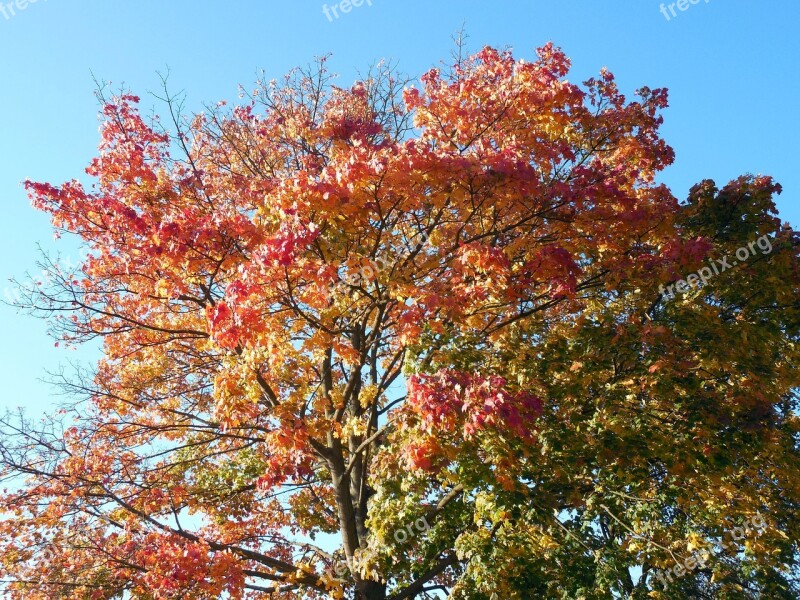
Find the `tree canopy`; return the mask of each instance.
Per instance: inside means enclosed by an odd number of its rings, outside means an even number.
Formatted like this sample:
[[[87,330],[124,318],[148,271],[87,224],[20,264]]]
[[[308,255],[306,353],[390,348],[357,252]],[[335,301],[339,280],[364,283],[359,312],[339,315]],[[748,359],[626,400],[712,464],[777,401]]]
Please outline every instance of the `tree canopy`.
[[[0,456],[7,487],[0,495],[0,569],[9,598],[263,599],[340,598],[364,600],[582,598],[797,598],[800,483],[797,408],[800,268],[798,234],[777,217],[774,199],[781,187],[769,177],[746,175],[723,186],[701,181],[682,203],[656,177],[675,157],[659,132],[668,92],[644,87],[627,100],[607,70],[580,86],[568,81],[569,59],[550,43],[530,62],[491,48],[424,74],[418,87],[381,63],[350,88],[337,87],[323,60],[277,81],[261,81],[243,103],[186,115],[179,100],[167,95],[161,120],[144,118],[132,93],[103,99],[100,151],[86,170],[94,184],[25,182],[34,207],[49,213],[57,231],[79,237],[88,257],[71,272],[52,259],[48,286],[28,286],[20,306],[49,319],[60,342],[70,345],[101,339],[103,358],[92,370],[63,375],[59,383],[77,399],[40,423],[7,415]]]

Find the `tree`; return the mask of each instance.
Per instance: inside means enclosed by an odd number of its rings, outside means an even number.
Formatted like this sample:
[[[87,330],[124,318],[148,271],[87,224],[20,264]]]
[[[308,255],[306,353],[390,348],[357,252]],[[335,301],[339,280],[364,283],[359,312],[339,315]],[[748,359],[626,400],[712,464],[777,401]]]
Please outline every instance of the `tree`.
[[[100,153],[87,170],[95,185],[25,183],[35,207],[49,212],[58,231],[79,236],[89,256],[72,273],[50,260],[50,285],[29,287],[22,306],[51,320],[59,340],[73,345],[101,338],[104,357],[93,371],[60,376],[60,384],[80,399],[40,425],[9,415],[0,457],[11,488],[0,495],[3,575],[11,598],[354,598],[365,600],[531,598],[721,598],[796,598],[798,478],[798,236],[775,217],[772,196],[781,190],[768,177],[743,177],[721,190],[704,181],[683,205],[655,177],[674,157],[659,133],[667,91],[644,88],[628,102],[607,70],[581,87],[566,81],[570,61],[549,44],[530,63],[490,48],[424,75],[419,90],[382,65],[347,90],[335,86],[323,62],[276,82],[261,82],[246,104],[229,109],[222,104],[186,119],[179,100],[165,96],[169,127],[143,119],[130,93],[104,100]],[[771,247],[672,295],[665,287],[761,239]],[[725,533],[756,518],[762,526],[721,547]],[[662,577],[695,550],[705,552],[698,566]]]

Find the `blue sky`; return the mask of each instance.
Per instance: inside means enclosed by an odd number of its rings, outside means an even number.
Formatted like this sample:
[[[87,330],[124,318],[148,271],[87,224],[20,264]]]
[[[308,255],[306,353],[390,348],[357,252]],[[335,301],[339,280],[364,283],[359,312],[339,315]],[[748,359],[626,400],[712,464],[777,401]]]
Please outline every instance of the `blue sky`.
[[[0,201],[5,212],[0,224],[0,290],[8,291],[8,279],[35,269],[38,244],[78,257],[68,239],[54,243],[47,217],[32,210],[19,183],[26,178],[57,183],[82,175],[99,141],[92,74],[145,97],[159,86],[157,71],[171,70],[171,88],[186,91],[190,110],[225,98],[235,102],[239,83],[249,87],[261,68],[271,79],[322,54],[333,53],[331,64],[345,85],[378,58],[395,59],[403,71],[416,76],[450,55],[453,34],[464,24],[473,51],[487,44],[513,48],[517,56],[532,57],[534,48],[552,39],[573,59],[572,81],[582,81],[607,65],[627,93],[643,85],[671,89],[671,106],[665,114],[664,136],[677,152],[677,162],[662,177],[680,199],[699,179],[712,178],[720,183],[747,172],[773,174],[785,187],[779,205],[784,219],[800,225],[800,172],[795,163],[795,143],[800,137],[800,122],[792,111],[800,92],[800,40],[796,31],[800,10],[798,0],[702,0],[662,14],[658,0],[375,0],[328,19],[319,0],[135,0],[39,0],[20,9],[0,2],[0,100]],[[3,381],[0,408],[24,406],[38,412],[54,405],[53,390],[38,381],[45,371],[75,357],[45,336],[46,324],[0,305],[0,375]]]

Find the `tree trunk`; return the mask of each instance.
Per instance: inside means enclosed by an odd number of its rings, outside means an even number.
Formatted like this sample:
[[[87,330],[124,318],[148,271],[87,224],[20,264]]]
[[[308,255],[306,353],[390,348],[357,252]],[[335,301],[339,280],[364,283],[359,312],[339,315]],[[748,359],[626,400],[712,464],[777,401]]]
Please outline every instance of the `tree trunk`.
[[[385,600],[386,596],[386,586],[387,585],[372,581],[359,581],[356,597],[356,600]]]

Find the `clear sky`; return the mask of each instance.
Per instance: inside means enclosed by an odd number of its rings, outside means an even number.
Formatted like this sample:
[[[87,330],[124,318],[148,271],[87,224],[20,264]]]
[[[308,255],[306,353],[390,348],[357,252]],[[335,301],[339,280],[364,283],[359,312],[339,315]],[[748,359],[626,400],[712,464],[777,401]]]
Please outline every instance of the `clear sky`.
[[[237,85],[250,86],[260,68],[276,79],[292,67],[329,53],[344,86],[378,58],[395,59],[403,71],[416,76],[450,55],[453,34],[464,25],[473,51],[487,44],[513,48],[518,57],[533,57],[533,49],[552,39],[573,59],[572,81],[583,81],[607,65],[628,94],[642,85],[671,89],[671,106],[665,114],[664,136],[677,152],[677,162],[662,177],[682,199],[695,181],[713,177],[719,184],[746,172],[773,174],[785,187],[779,205],[784,219],[800,226],[800,174],[794,153],[800,134],[800,121],[792,111],[800,96],[800,36],[800,2],[796,0],[698,0],[661,11],[658,0],[369,0],[345,13],[329,0],[328,19],[319,0],[41,0],[26,5],[26,0],[0,0],[0,201],[4,210],[0,225],[0,290],[8,292],[7,280],[36,268],[37,244],[75,254],[68,240],[54,243],[47,218],[31,209],[19,182],[26,178],[55,183],[82,176],[98,141],[93,75],[144,96],[159,86],[158,72],[170,68],[173,90],[186,90],[190,110],[222,99],[237,100]],[[0,408],[26,406],[37,412],[53,405],[52,390],[37,379],[75,355],[55,347],[45,333],[45,324],[0,305]]]

